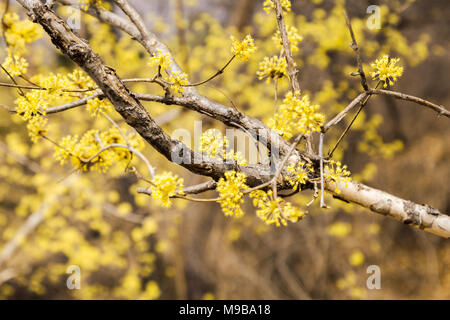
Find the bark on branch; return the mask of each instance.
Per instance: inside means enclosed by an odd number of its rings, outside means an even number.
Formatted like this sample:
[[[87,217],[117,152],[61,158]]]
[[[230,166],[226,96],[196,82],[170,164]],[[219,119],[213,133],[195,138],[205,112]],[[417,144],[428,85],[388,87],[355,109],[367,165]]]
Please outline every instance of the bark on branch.
[[[326,182],[325,188],[339,199],[354,203],[370,209],[372,211],[395,219],[405,223],[446,238],[450,238],[450,216],[442,213],[438,210],[428,205],[420,205],[407,200],[402,199],[385,192],[354,181],[350,181],[346,188],[345,183]],[[336,186],[340,190],[340,194],[336,192]]]

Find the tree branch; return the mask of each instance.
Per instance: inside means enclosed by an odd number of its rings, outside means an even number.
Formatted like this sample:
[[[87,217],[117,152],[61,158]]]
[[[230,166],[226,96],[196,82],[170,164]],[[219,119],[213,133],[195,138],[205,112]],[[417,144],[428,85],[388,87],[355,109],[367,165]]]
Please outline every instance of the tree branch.
[[[324,187],[332,194],[339,198],[362,206],[368,208],[372,211],[377,213],[397,220],[443,237],[450,238],[450,216],[443,214],[438,210],[428,205],[424,205],[416,204],[408,200],[405,200],[380,190],[372,188],[357,182],[351,181],[347,184],[342,182],[338,183],[327,181]],[[340,193],[335,192],[337,187],[340,191]]]
[[[376,89],[373,89],[369,90],[370,95],[371,94],[377,94],[382,95],[391,96],[397,99],[414,102],[421,105],[425,106],[437,112],[439,116],[443,115],[444,116],[450,118],[450,112],[444,107],[440,105],[437,105],[433,103],[423,99],[417,97],[402,93],[388,90]]]

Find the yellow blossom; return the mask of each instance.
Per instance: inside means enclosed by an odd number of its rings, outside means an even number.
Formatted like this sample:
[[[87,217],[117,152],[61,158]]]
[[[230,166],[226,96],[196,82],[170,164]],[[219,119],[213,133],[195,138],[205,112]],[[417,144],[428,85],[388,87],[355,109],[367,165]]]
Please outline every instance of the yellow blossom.
[[[201,146],[200,144],[201,151],[206,153],[208,157],[223,159],[226,154],[226,150],[228,147],[228,142],[227,137],[222,135],[220,131],[216,129],[209,129],[204,132],[201,137]]]
[[[106,112],[105,113],[111,110],[112,106],[108,99],[104,98],[103,99],[95,98],[96,99],[92,99],[88,100],[87,105],[87,109],[90,115],[94,117],[99,115],[101,111],[102,112]]]
[[[317,112],[320,106],[316,105],[311,105],[309,97],[304,95],[302,98],[299,90],[294,94],[291,92],[288,93],[280,106],[278,111],[273,118],[269,119],[269,126],[287,139],[291,138],[294,133],[308,134],[312,132],[319,132],[324,121],[324,117],[323,114]]]
[[[59,146],[55,147],[55,151],[54,156],[56,160],[60,162],[60,164],[65,164],[74,154],[75,156],[75,151],[76,145],[78,141],[78,137],[77,135],[73,136],[68,136],[64,137],[59,143]]]
[[[248,60],[250,56],[256,49],[253,38],[252,39],[251,35],[247,35],[244,39],[243,41],[236,40],[232,35],[231,38],[232,42],[232,46],[231,50],[234,55],[239,59],[243,61],[248,61]]]
[[[163,174],[157,175],[153,178],[152,183],[154,184],[151,188],[151,196],[155,199],[159,199],[164,207],[170,207],[172,203],[172,199],[170,198],[178,194],[183,194],[183,179],[175,175],[170,172],[164,172]]]
[[[341,162],[332,160],[327,164],[325,165],[324,170],[324,178],[332,182],[338,183],[343,182],[344,182],[346,187],[350,179],[350,173],[347,169],[347,165],[342,165]],[[341,193],[336,184],[336,187],[335,192],[337,193]]]
[[[273,194],[272,189],[266,192],[261,190],[257,190],[250,193],[250,197],[253,198],[253,205],[259,209],[256,212],[257,216],[269,225],[274,223],[277,227],[281,225],[287,226],[287,221],[296,222],[304,217],[305,212],[300,209],[295,207],[290,203],[285,201],[279,197],[275,198]]]
[[[182,73],[174,73],[173,75],[169,75],[168,81],[170,85],[171,90],[176,93],[180,94],[184,92],[184,86],[188,85],[190,83],[187,81],[187,77],[186,74]]]
[[[33,142],[37,142],[37,141],[41,136],[46,134],[48,130],[47,125],[48,119],[43,117],[38,116],[31,118],[28,122],[27,126],[28,132],[30,137]]]
[[[94,5],[98,6],[102,6],[102,1],[104,0],[79,0],[81,9],[86,11],[88,10],[90,6],[94,6]]]
[[[48,103],[42,99],[42,90],[29,92],[24,95],[19,97],[15,100],[16,108],[16,112],[21,116],[23,120],[27,121],[33,117],[40,114],[45,116],[45,110],[48,106]]]
[[[243,216],[243,212],[240,205],[244,202],[243,197],[243,190],[248,189],[248,186],[244,183],[246,182],[246,178],[245,174],[233,171],[227,171],[225,174],[225,178],[220,178],[217,184],[216,190],[219,192],[220,198],[219,202],[225,215],[229,215],[239,217]]]
[[[397,78],[402,76],[403,71],[403,67],[397,65],[400,60],[401,59],[397,58],[391,59],[388,55],[384,55],[383,57],[376,60],[371,66],[375,71],[371,73],[373,80],[378,79],[384,82],[384,87],[387,87],[389,85],[393,85]]]
[[[222,135],[220,131],[216,129],[209,129],[202,134],[201,141],[201,151],[206,153],[207,156],[213,158],[223,160],[232,160],[239,165],[246,165],[247,161],[240,152],[235,152],[232,150],[228,151],[229,143],[227,137]]]
[[[271,13],[269,12],[273,9],[275,9],[275,5],[273,1],[274,0],[265,0],[265,1],[263,4],[263,8],[266,13]],[[290,0],[281,0],[281,6],[283,10],[287,12],[291,11],[291,4]]]
[[[32,22],[28,19],[19,20],[21,19],[15,12],[9,12],[4,15],[2,27],[2,31],[4,32],[6,42],[8,43],[9,49],[21,55],[24,51],[26,43],[32,42],[38,39],[42,36],[42,29],[39,25]]]
[[[298,35],[298,29],[293,26],[288,26],[287,29],[288,40],[289,40],[291,52],[296,52],[300,49],[298,49],[298,45],[302,42],[303,38],[299,33]],[[275,42],[277,46],[278,49],[282,50],[283,48],[283,44],[282,40],[279,29],[274,35],[272,38]]]
[[[28,62],[22,57],[16,54],[15,55],[9,54],[6,58],[2,65],[2,66],[8,71],[9,75],[14,76],[22,75],[26,74],[28,66]],[[2,70],[4,73],[3,69]]]
[[[306,183],[308,180],[308,172],[313,172],[314,170],[310,164],[306,164],[301,162],[299,163],[293,163],[289,165],[286,169],[291,175],[286,177],[286,181],[288,181],[292,186],[293,190],[300,190],[301,185]]]
[[[124,166],[128,166],[131,159],[131,153],[128,149],[116,147],[106,149],[101,152],[103,146],[107,147],[112,144],[119,144],[126,145],[128,141],[129,145],[137,150],[142,149],[142,144],[135,134],[128,135],[126,141],[117,128],[113,127],[106,131],[100,132],[97,130],[88,130],[79,141],[77,136],[66,136],[59,142],[55,149],[55,158],[63,164],[70,160],[75,167],[86,171],[95,169],[101,172],[106,172],[114,163],[120,163]]]
[[[171,59],[169,54],[162,54],[161,50],[159,48],[158,51],[154,56],[150,58],[150,60],[148,64],[150,66],[156,66],[160,67],[161,71],[163,71],[170,67],[171,63]]]
[[[79,69],[75,69],[72,73],[67,74],[67,79],[69,80],[70,84],[68,88],[71,89],[82,89],[91,88],[95,87],[95,83],[83,70]]]
[[[267,77],[267,82],[270,82],[271,78],[276,80],[284,78],[282,77],[287,77],[287,63],[284,57],[272,56],[274,57],[264,57],[263,61],[261,61],[259,65],[259,69],[257,73],[259,80],[261,80]]]

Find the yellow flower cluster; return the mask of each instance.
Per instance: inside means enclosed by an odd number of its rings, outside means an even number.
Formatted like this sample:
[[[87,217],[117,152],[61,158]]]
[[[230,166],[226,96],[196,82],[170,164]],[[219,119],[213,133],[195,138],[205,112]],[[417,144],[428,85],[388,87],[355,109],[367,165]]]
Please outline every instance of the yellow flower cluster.
[[[65,75],[51,73],[47,75],[40,74],[31,78],[31,81],[43,89],[30,91],[20,96],[15,100],[16,110],[17,114],[25,121],[33,122],[28,124],[29,134],[32,141],[35,142],[46,132],[47,120],[42,119],[46,115],[46,110],[51,104],[58,103],[67,103],[77,98],[70,94],[70,89],[80,89],[87,88],[87,85],[92,86],[95,84],[80,70],[75,70],[73,73]],[[88,105],[93,102],[88,102]]]
[[[132,155],[130,151],[124,148],[109,148],[101,152],[102,147],[106,147],[112,144],[121,144],[126,145],[128,140],[128,142],[133,149],[139,150],[143,147],[142,143],[134,133],[127,136],[127,141],[123,137],[117,128],[115,127],[103,132],[96,130],[89,130],[79,140],[77,135],[73,136],[67,136],[62,139],[55,148],[55,152],[54,156],[56,160],[63,164],[70,160],[73,166],[86,171],[95,169],[101,172],[106,172],[114,163],[120,163],[125,166],[128,165]]]
[[[303,41],[303,37],[299,34],[298,33],[298,29],[293,26],[287,26],[287,30],[288,38],[290,45],[291,52],[296,52],[299,50],[298,45]],[[279,29],[274,35],[272,38],[275,42],[276,45],[279,50],[283,50],[283,44],[282,40]]]
[[[231,37],[232,43],[231,52],[239,59],[243,61],[248,61],[249,58],[252,53],[257,49],[254,43],[254,41],[251,35],[247,35],[242,41],[236,40],[232,35]]]
[[[163,76],[163,78],[168,84],[171,90],[175,93],[180,94],[184,92],[184,86],[188,85],[189,83],[187,79],[187,74],[180,72],[174,73],[168,73],[167,77]],[[154,56],[150,58],[148,65],[151,66],[158,66],[160,72],[166,71],[170,66],[172,62],[170,55],[167,53],[163,55],[159,48],[158,51]]]
[[[67,79],[69,80],[70,86],[69,84],[69,89],[81,89],[94,88],[96,84],[95,83],[85,72],[80,69],[74,69],[73,73],[67,74]]]
[[[276,80],[281,79],[288,76],[287,73],[287,63],[284,57],[272,56],[274,57],[264,57],[263,61],[260,62],[259,66],[259,70],[257,71],[258,79],[261,80],[267,77],[268,84],[272,78]]]
[[[275,9],[275,5],[273,1],[274,0],[265,0],[265,2],[263,4],[263,8],[266,13],[270,13],[272,9]],[[281,5],[283,10],[287,12],[291,11],[291,4],[290,0],[281,0]]]
[[[346,187],[347,187],[348,183],[350,180],[350,173],[347,169],[347,165],[342,165],[340,161],[336,161],[332,160],[327,164],[325,165],[324,169],[324,173],[323,175],[326,180],[337,183],[344,182]],[[339,194],[340,192],[336,184],[336,187],[335,192]]]
[[[269,126],[274,130],[287,139],[291,138],[294,133],[308,134],[312,132],[319,132],[324,121],[324,115],[317,112],[319,105],[311,105],[309,97],[306,95],[300,98],[301,94],[298,90],[295,95],[291,92],[288,93],[278,111],[273,118],[270,119]]]
[[[20,55],[14,54],[9,53],[8,57],[5,60],[2,65],[7,71],[8,71],[9,75],[14,76],[22,75],[26,74],[28,66],[28,62],[22,57]]]
[[[243,214],[243,212],[240,205],[244,202],[243,197],[243,190],[248,189],[248,186],[244,183],[246,182],[246,178],[245,174],[233,171],[227,171],[225,174],[225,178],[220,178],[217,184],[216,190],[219,192],[220,198],[219,202],[223,211],[225,215],[230,216],[241,217]]]
[[[214,158],[224,158],[226,154],[226,150],[228,147],[228,142],[227,137],[222,135],[220,131],[216,129],[209,129],[202,134],[201,141],[201,151],[205,152],[209,157]]]
[[[174,73],[173,75],[169,75],[168,77],[168,81],[170,84],[170,89],[174,92],[180,94],[184,92],[184,86],[188,85],[189,83],[187,80],[187,75],[184,73]]]
[[[66,75],[59,74],[55,74],[51,73],[47,75],[39,74],[35,76],[30,79],[35,83],[46,90],[43,90],[52,103],[60,95],[64,95],[64,90],[70,87],[71,83]]]
[[[89,113],[92,117],[96,117],[101,113],[99,112],[104,112],[106,113],[112,109],[112,105],[109,101],[108,99],[104,98],[103,99],[95,98],[96,99],[92,99],[88,100],[87,105],[87,109]]]
[[[304,217],[305,212],[300,209],[295,207],[290,203],[285,201],[279,197],[275,198],[274,197],[272,190],[266,192],[261,190],[257,190],[250,193],[250,197],[253,198],[253,205],[258,208],[256,213],[258,217],[264,221],[267,225],[275,224],[278,228],[281,224],[285,226],[287,225],[287,221],[296,222]]]
[[[32,42],[38,39],[42,36],[42,28],[37,24],[33,23],[27,19],[21,20],[17,14],[13,12],[9,12],[4,15],[3,22],[3,26],[2,30],[5,35],[5,39],[8,44],[8,48],[21,55],[24,51],[26,43]]]
[[[8,44],[7,50],[8,54],[2,65],[11,76],[16,76],[25,74],[27,71],[28,63],[22,56],[25,50],[25,44],[36,40],[42,36],[42,30],[38,25],[33,23],[27,19],[21,20],[17,14],[13,12],[9,12],[4,15],[2,22],[2,29],[6,43]]]
[[[183,179],[174,174],[170,172],[164,172],[163,174],[157,175],[153,178],[152,183],[154,184],[151,188],[152,193],[151,195],[153,199],[158,199],[161,201],[163,206],[169,208],[172,203],[172,197],[178,194],[183,194]]]
[[[46,135],[48,131],[47,127],[48,119],[44,117],[37,116],[30,119],[27,124],[27,127],[30,138],[33,142],[37,142],[39,137]]]
[[[79,0],[81,9],[86,11],[88,10],[90,6],[96,5],[98,6],[102,6],[102,1],[104,0]]]
[[[291,185],[293,190],[301,190],[301,185],[306,183],[308,180],[308,173],[310,172],[314,172],[314,169],[310,163],[306,164],[302,162],[298,162],[300,163],[293,163],[289,165],[286,169],[291,175],[286,177],[285,180]]]
[[[387,87],[389,85],[393,85],[397,78],[402,76],[403,71],[403,67],[397,65],[400,60],[401,59],[397,58],[391,59],[388,55],[384,55],[383,57],[376,60],[371,66],[375,70],[371,74],[373,80],[378,79],[384,82],[384,87]]]
[[[222,135],[220,131],[216,129],[209,129],[202,134],[200,147],[202,152],[206,153],[207,156],[213,158],[223,160],[231,160],[235,161],[239,165],[246,165],[247,162],[240,152],[235,152],[231,150],[227,151],[229,147],[229,143],[227,137]]]
[[[172,62],[169,54],[168,53],[164,54],[163,55],[160,49],[158,49],[158,52],[154,56],[150,58],[150,60],[148,64],[150,66],[157,66],[160,68],[161,72],[167,70],[165,69],[169,68]]]

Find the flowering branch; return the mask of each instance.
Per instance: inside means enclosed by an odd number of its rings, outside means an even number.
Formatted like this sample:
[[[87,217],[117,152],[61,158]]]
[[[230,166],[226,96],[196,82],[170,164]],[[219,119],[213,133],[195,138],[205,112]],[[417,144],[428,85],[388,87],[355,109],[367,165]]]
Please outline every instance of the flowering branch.
[[[285,24],[282,6],[280,0],[274,0],[275,9],[276,17],[282,41],[283,48],[285,57],[288,65],[288,74],[291,81],[292,89],[295,92],[300,90],[300,85],[297,76],[299,71],[296,67],[296,65],[292,55],[290,44]]]
[[[183,97],[164,97],[134,94],[125,86],[114,70],[106,66],[88,44],[75,35],[65,23],[53,11],[38,0],[17,0],[27,9],[33,20],[42,25],[58,48],[88,73],[125,121],[132,127],[150,144],[171,161],[173,152],[183,152],[183,156],[188,155],[195,160],[199,155],[189,149],[179,141],[171,139],[156,123],[139,101],[140,97],[144,97],[168,104],[178,104],[201,113],[206,114],[224,123],[245,130],[255,130],[260,137],[267,137],[262,142],[269,146],[272,144],[278,147],[280,154],[289,158],[290,163],[299,163],[306,159],[317,166],[322,159],[313,154],[303,154],[275,132],[258,120],[248,116],[237,110],[224,106],[199,95],[193,87],[187,87]],[[325,178],[326,171],[322,176],[324,188],[335,195],[337,185],[341,191],[338,196],[344,200],[362,205],[380,213],[396,218],[403,216],[407,218],[402,221],[448,238],[450,230],[448,217],[431,208],[407,202],[403,208],[385,206],[389,199],[396,204],[403,200],[382,192],[351,181],[346,184]],[[131,10],[131,23],[115,14],[96,9],[89,12],[103,20],[124,30],[140,42],[152,55],[156,55],[160,49],[163,54],[170,54],[166,46],[159,41],[156,37],[141,26]],[[209,158],[199,163],[182,163],[181,165],[195,173],[209,176],[221,183],[219,179],[235,168],[235,164],[228,164]],[[270,168],[266,165],[258,164],[239,167],[246,178],[245,182],[250,188],[265,184],[270,185],[273,181],[269,178]],[[281,9],[279,0],[274,0],[278,23],[283,25]],[[181,71],[173,60],[167,72]],[[283,180],[279,189],[291,189],[289,184]],[[362,99],[347,108],[347,112],[370,95],[364,95]],[[342,114],[333,119],[336,125],[346,114]],[[265,205],[260,208],[260,214],[265,215]],[[294,74],[291,81],[299,83]],[[288,48],[285,52],[287,58],[290,52]],[[279,200],[275,199],[276,204],[280,209]],[[299,213],[290,208],[291,213]],[[242,179],[236,174],[235,179]],[[284,165],[279,167],[280,173]],[[282,37],[283,30],[279,30]],[[224,203],[226,199],[220,198]],[[71,2],[65,0],[59,2]],[[146,34],[142,35],[142,29]]]

